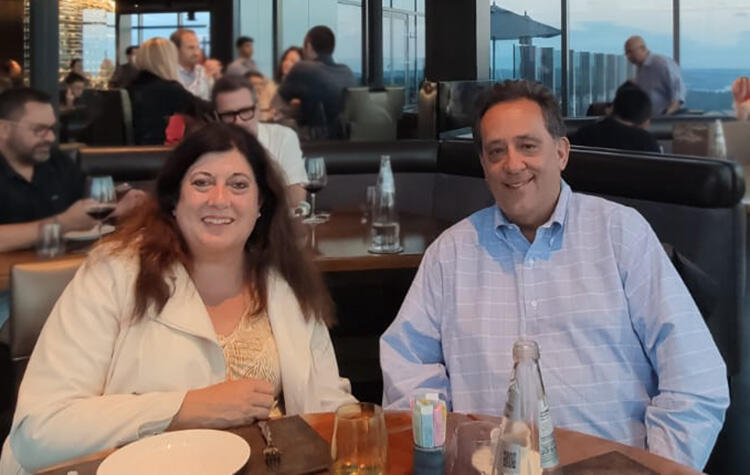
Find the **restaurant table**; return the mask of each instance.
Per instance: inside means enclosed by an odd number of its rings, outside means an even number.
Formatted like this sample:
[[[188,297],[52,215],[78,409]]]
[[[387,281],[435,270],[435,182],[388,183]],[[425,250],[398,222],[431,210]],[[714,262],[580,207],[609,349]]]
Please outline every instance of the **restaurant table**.
[[[449,224],[436,218],[405,213],[400,213],[401,237],[402,252],[395,254],[373,254],[368,252],[370,241],[370,223],[362,223],[362,213],[358,211],[336,211],[331,214],[329,222],[316,225],[301,225],[300,231],[308,246],[311,246],[313,232],[315,237],[315,245],[312,249],[314,260],[320,270],[326,272],[414,268],[418,267],[425,249]],[[8,289],[10,269],[13,264],[41,261],[34,250],[24,250],[0,253],[0,291]],[[77,246],[77,253],[66,254],[55,259],[81,259],[80,246]]]
[[[689,475],[700,473],[690,468],[640,449],[574,431],[556,428],[555,433],[560,461],[563,467],[579,461],[610,452],[618,452],[628,457],[659,474]],[[411,416],[409,412],[385,411],[385,417],[388,434],[388,474],[402,475],[411,474],[413,470],[413,449],[411,427]],[[113,450],[106,450],[91,455],[78,458],[37,473],[45,475],[66,475],[71,471],[77,471],[79,475],[94,475],[98,466]],[[330,442],[332,436],[334,417],[333,413],[305,414],[301,417],[326,441]],[[488,419],[493,419],[487,417],[450,413],[448,421],[449,430],[464,421]],[[251,463],[262,463],[261,447],[252,447],[251,460],[237,473],[242,474],[247,472]],[[248,428],[239,428],[231,430],[247,440]]]

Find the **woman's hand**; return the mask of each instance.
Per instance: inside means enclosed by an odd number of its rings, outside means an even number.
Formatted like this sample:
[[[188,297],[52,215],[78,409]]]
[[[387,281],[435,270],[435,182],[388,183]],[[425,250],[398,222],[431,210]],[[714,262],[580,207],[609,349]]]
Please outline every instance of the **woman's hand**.
[[[192,428],[223,428],[249,424],[258,419],[267,419],[274,401],[272,385],[265,381],[246,378],[237,380],[228,381],[199,389],[188,391],[181,407],[166,430],[176,430]]]

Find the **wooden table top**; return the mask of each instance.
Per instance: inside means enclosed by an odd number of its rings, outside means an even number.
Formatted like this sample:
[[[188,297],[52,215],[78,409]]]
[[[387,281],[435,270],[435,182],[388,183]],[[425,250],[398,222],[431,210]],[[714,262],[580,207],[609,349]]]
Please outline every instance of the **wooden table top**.
[[[565,466],[592,457],[614,451],[622,453],[659,474],[690,475],[700,473],[690,468],[643,450],[574,431],[556,428],[555,433],[561,466]],[[385,416],[388,433],[388,474],[406,475],[413,473],[413,450],[410,413],[387,411]],[[86,456],[53,467],[38,473],[42,475],[65,475],[74,469],[80,475],[94,475],[98,466],[105,457],[114,450],[107,450]],[[330,443],[333,432],[333,413],[303,414],[303,419],[325,440]],[[449,416],[449,430],[462,422],[480,419],[493,419],[488,417],[469,416],[452,412]],[[252,454],[261,454],[262,447],[252,447]],[[232,430],[240,435],[244,435],[247,431]]]
[[[322,272],[352,271],[386,269],[417,268],[426,248],[449,224],[432,217],[413,215],[406,213],[400,214],[401,232],[401,241],[404,251],[398,254],[384,255],[371,254],[367,251],[370,241],[370,228],[368,223],[361,223],[361,212],[346,211],[332,213],[330,221],[313,227],[304,225],[302,232],[307,246],[311,246],[311,236],[314,228],[315,237],[314,260]],[[34,250],[25,250],[0,253],[0,291],[8,289],[10,273],[10,269],[14,264],[40,261]],[[81,253],[76,254],[66,254],[56,259],[81,259]]]

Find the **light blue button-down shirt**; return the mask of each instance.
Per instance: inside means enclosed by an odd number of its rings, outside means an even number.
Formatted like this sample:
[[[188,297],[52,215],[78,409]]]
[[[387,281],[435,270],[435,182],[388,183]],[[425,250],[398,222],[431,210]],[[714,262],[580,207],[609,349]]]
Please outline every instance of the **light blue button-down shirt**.
[[[663,114],[672,101],[679,101],[684,103],[686,98],[686,91],[679,66],[671,58],[661,55],[650,53],[642,65],[637,70],[635,81],[649,96],[652,102],[652,115],[657,116]]]
[[[393,408],[407,408],[409,395],[416,388],[438,388],[446,392],[455,411],[501,415],[503,411],[512,365],[512,345],[523,332],[540,344],[542,373],[555,425],[643,448],[699,469],[704,466],[722,426],[729,399],[725,365],[694,302],[645,219],[633,209],[595,197],[573,193],[565,182],[552,217],[539,228],[531,244],[496,206],[481,210],[448,229],[430,246],[395,321],[381,338],[381,362],[384,378],[384,405]]]

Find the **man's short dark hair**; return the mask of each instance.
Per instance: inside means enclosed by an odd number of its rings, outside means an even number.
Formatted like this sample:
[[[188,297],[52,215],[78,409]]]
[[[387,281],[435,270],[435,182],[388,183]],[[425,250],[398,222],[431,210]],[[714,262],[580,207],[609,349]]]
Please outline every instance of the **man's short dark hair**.
[[[26,87],[10,89],[0,93],[0,119],[5,120],[17,120],[21,114],[27,103],[34,102],[38,103],[51,104],[51,99],[49,95],[41,91]]]
[[[639,126],[649,120],[652,114],[652,103],[648,94],[632,82],[625,82],[617,91],[613,104],[613,115],[618,118],[632,123]]]
[[[256,70],[251,70],[244,74],[244,77],[249,80],[253,78],[256,78],[265,79],[265,77],[263,74]]]
[[[236,40],[236,44],[235,44],[237,49],[241,48],[245,43],[253,43],[254,41],[252,37],[246,36],[241,36]]]
[[[546,129],[551,134],[553,138],[558,139],[565,136],[565,124],[556,97],[542,84],[526,80],[508,80],[496,84],[480,98],[477,104],[477,113],[473,130],[474,142],[480,154],[482,153],[481,120],[490,108],[500,103],[523,99],[528,99],[538,104],[542,111]]]
[[[230,75],[222,77],[216,81],[213,87],[211,97],[211,102],[215,110],[216,107],[216,99],[219,94],[237,91],[244,88],[249,90],[253,98],[254,103],[257,103],[257,99],[256,92],[252,84],[246,79],[233,75]]]
[[[84,84],[88,82],[87,78],[79,74],[74,72],[69,72],[64,79],[64,83],[67,85],[71,85],[76,82],[83,82]]]
[[[130,45],[132,46],[128,46],[125,51],[126,55],[131,55],[131,54],[133,51],[138,49],[140,47],[137,45]]]
[[[193,30],[191,29],[180,28],[173,32],[170,36],[170,40],[176,45],[178,49],[181,47],[182,39],[187,35],[191,34],[197,36]]]
[[[316,54],[321,55],[332,55],[335,47],[335,36],[331,29],[321,24],[310,29],[307,33],[305,38],[305,42],[309,42]]]

